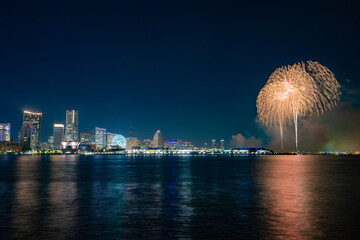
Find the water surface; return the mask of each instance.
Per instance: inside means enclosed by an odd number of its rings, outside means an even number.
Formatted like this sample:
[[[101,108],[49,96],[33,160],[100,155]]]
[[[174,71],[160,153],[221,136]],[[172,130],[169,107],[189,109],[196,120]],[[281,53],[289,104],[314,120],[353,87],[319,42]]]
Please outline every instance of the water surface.
[[[119,156],[90,156],[69,155],[65,156],[0,156],[0,239],[253,239],[355,239],[360,237],[360,157],[352,156],[299,156],[217,157],[191,156],[143,157]]]

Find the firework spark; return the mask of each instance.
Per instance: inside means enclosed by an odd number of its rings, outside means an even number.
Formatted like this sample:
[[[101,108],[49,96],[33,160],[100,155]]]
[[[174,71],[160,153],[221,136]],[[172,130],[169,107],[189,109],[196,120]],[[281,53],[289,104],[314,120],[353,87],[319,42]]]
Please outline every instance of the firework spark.
[[[273,72],[265,85],[261,90],[258,96],[257,101],[258,118],[264,125],[272,127],[279,127],[281,139],[281,146],[283,150],[283,130],[288,126],[294,124],[295,128],[295,135],[296,149],[298,148],[297,125],[298,119],[314,115],[319,116],[325,111],[331,109],[339,100],[340,91],[339,90],[340,85],[336,80],[334,74],[327,68],[316,62],[309,61],[306,63],[297,63],[291,66],[280,67]]]

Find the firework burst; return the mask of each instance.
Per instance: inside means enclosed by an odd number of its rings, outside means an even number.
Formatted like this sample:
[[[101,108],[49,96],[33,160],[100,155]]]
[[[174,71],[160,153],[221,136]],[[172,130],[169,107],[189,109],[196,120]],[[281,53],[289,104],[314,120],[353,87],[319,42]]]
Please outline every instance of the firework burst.
[[[283,150],[283,129],[293,124],[295,125],[295,137],[296,149],[298,148],[297,125],[298,119],[305,117],[314,115],[318,116],[327,110],[331,109],[339,100],[340,91],[339,90],[340,85],[336,80],[334,74],[327,68],[316,62],[309,61],[306,63],[297,63],[291,66],[286,66],[278,68],[271,75],[266,84],[261,90],[257,99],[257,104],[258,118],[264,125],[272,127],[279,127],[281,139],[281,146]]]

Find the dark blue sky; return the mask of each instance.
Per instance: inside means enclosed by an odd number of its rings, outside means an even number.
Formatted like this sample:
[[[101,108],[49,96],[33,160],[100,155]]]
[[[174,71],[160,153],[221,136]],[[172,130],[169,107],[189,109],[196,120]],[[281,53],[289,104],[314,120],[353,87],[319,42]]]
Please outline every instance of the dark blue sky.
[[[174,138],[186,139],[199,144],[212,138],[228,140],[237,133],[259,136],[263,134],[255,122],[256,114],[256,97],[269,76],[277,67],[299,61],[315,60],[328,67],[334,72],[340,83],[350,78],[355,87],[359,87],[359,18],[355,2],[338,1],[334,3],[327,1],[320,2],[290,1],[283,3],[273,1],[245,3],[241,1],[95,1],[69,1],[50,1],[46,2],[3,0],[0,4],[0,75],[1,83],[0,106],[0,122],[10,122],[14,125],[12,134],[15,139],[22,122],[22,110],[43,111],[42,139],[46,140],[52,132],[52,123],[65,123],[65,109],[79,109],[79,122],[80,132],[92,131],[95,126],[106,128],[112,132],[128,135],[130,125],[134,126],[134,135],[140,138],[151,138],[157,129],[161,129],[165,139]]]

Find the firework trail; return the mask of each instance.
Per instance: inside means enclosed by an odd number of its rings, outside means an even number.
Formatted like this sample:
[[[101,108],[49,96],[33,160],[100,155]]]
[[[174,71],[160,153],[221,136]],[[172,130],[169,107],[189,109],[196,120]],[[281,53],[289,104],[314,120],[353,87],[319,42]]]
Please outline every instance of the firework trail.
[[[316,62],[309,61],[306,63],[297,63],[291,66],[280,67],[273,72],[265,85],[261,90],[258,96],[257,101],[258,118],[264,125],[272,127],[279,127],[281,139],[281,147],[283,150],[283,130],[288,126],[294,124],[295,128],[295,137],[296,151],[298,148],[298,138],[297,134],[298,130],[298,119],[314,115],[319,116],[325,111],[331,109],[339,100],[340,91],[339,90],[340,85],[336,80],[334,74],[327,68]]]

